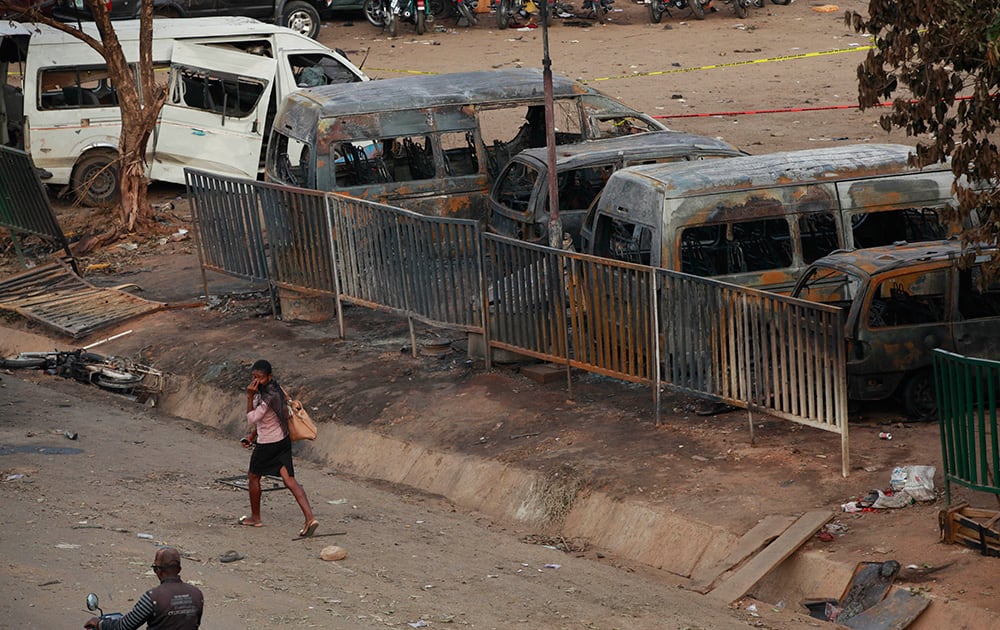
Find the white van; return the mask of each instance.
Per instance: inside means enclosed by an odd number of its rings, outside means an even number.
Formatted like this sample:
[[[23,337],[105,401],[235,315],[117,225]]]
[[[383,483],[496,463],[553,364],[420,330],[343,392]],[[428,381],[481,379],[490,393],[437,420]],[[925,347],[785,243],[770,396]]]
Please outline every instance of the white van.
[[[301,87],[363,81],[369,79],[342,55],[293,30],[243,17],[213,18],[159,19],[154,22],[153,60],[156,80],[168,84],[168,96],[148,146],[148,176],[151,180],[184,183],[184,166],[226,175],[255,178],[261,166],[263,148],[278,101]],[[98,205],[112,202],[117,192],[117,172],[107,166],[115,159],[121,125],[117,97],[102,58],[84,42],[46,25],[0,23],[0,71],[5,89],[0,121],[6,123],[0,134],[2,143],[29,151],[37,167],[52,173],[48,183],[68,185],[85,204]],[[115,21],[114,26],[129,61],[138,61],[139,21]],[[99,39],[93,24],[85,23],[83,30]],[[16,69],[20,65],[21,89],[16,88]]]

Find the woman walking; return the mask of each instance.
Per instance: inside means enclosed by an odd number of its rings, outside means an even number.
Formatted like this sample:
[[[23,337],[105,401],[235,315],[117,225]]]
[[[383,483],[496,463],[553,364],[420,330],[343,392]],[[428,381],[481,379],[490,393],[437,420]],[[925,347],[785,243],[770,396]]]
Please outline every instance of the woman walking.
[[[320,523],[315,518],[304,490],[295,478],[287,419],[287,402],[284,392],[273,377],[271,364],[265,360],[258,360],[251,366],[252,380],[247,387],[247,419],[251,430],[241,441],[246,449],[253,448],[248,474],[251,514],[240,518],[239,523],[244,526],[261,527],[261,476],[266,475],[280,475],[286,487],[291,491],[304,515],[305,523],[298,535],[304,537],[312,536]]]

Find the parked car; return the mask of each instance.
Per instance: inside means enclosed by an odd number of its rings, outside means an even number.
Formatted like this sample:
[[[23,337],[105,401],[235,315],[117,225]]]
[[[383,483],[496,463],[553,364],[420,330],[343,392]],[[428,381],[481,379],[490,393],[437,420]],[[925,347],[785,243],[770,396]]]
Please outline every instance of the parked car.
[[[983,266],[996,249],[966,245],[956,239],[912,244],[901,244],[851,251],[835,252],[810,264],[792,291],[794,297],[838,306],[845,310],[845,335],[847,339],[847,379],[849,400],[878,400],[899,396],[908,415],[917,419],[933,419],[936,409],[932,371],[932,350],[938,348],[983,358],[1000,359],[1000,281],[985,276]]]
[[[354,11],[363,9],[364,0],[244,0],[240,2],[217,2],[213,0],[154,0],[154,15],[173,18],[223,16],[244,16],[285,26],[314,39],[319,31],[322,16],[334,11]],[[84,0],[60,0],[54,14],[56,18],[65,21],[91,20],[91,14]],[[110,0],[111,19],[135,19],[139,16],[141,0]]]
[[[615,170],[629,166],[745,155],[742,151],[718,139],[674,131],[655,131],[558,146],[556,158],[559,212],[564,231],[570,234],[576,247],[580,248],[580,228],[585,214]],[[488,224],[491,230],[503,235],[543,244],[547,241],[547,229],[549,218],[547,148],[525,149],[515,155],[498,177],[490,192]]]

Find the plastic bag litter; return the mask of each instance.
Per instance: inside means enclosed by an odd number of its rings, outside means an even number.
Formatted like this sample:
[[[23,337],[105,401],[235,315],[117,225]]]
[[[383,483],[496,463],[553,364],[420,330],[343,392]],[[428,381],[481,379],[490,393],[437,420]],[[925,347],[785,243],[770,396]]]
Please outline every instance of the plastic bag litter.
[[[934,500],[934,476],[936,472],[936,466],[913,465],[893,468],[890,484],[894,491],[903,491],[917,501],[927,501]]]
[[[901,508],[910,505],[914,500],[908,492],[902,490],[889,495],[877,490],[879,496],[873,503],[871,507],[878,509],[882,509]]]

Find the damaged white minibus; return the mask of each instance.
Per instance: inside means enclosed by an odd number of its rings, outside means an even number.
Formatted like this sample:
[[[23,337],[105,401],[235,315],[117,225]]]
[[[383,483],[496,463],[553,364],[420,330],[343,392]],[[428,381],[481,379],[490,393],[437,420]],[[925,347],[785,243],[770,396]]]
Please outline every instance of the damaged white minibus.
[[[156,80],[168,85],[168,95],[147,150],[148,176],[151,180],[184,183],[184,166],[226,175],[256,178],[277,103],[285,96],[301,87],[363,81],[368,78],[340,53],[290,29],[241,17],[159,19],[154,22],[153,60]],[[115,88],[108,76],[105,61],[84,42],[43,24],[0,23],[0,70],[4,94],[0,107],[0,143],[29,151],[36,166],[51,173],[48,183],[67,186],[87,205],[112,203],[117,193],[117,171],[110,167],[116,156],[121,123]],[[137,62],[139,21],[117,21],[114,25],[128,59]],[[84,30],[97,37],[93,24],[83,24]]]

